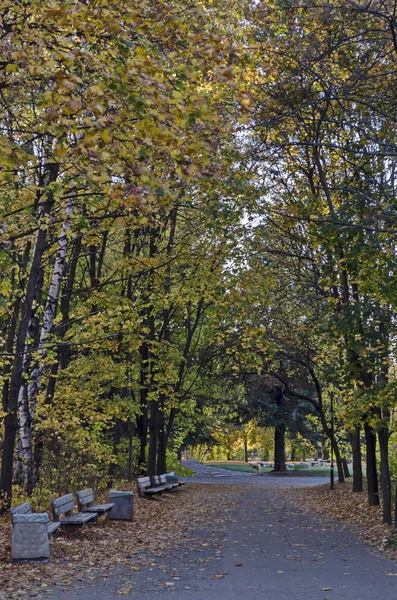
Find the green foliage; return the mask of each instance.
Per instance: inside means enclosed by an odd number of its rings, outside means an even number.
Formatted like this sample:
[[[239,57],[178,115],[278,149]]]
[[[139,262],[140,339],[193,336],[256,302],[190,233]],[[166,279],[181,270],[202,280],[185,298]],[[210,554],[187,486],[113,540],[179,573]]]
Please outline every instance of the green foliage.
[[[336,438],[344,448],[347,431],[366,422],[376,431],[395,428],[396,386],[396,259],[395,146],[396,96],[389,77],[395,68],[394,14],[383,18],[350,2],[298,3],[276,0],[263,3],[211,0],[198,3],[130,0],[123,2],[28,2],[0,0],[3,22],[0,113],[0,381],[3,419],[18,411],[31,443],[29,460],[18,455],[20,470],[39,475],[34,497],[40,505],[53,489],[60,493],[82,485],[103,486],[108,476],[132,477],[147,467],[153,473],[168,444],[168,468],[181,472],[175,457],[183,445],[191,446],[197,458],[243,458],[246,450],[268,457],[272,446],[272,427],[282,422],[302,455],[322,440],[321,429],[329,434],[331,393],[335,403]],[[285,402],[279,406],[269,391],[279,389]],[[18,406],[18,390],[27,389],[27,402]],[[392,442],[391,469],[396,476],[396,451]],[[4,447],[4,460],[12,461],[12,452]],[[59,259],[61,241],[66,255]]]
[[[224,469],[233,471],[244,472],[255,473],[255,470],[250,465],[244,464],[233,464],[226,462],[206,462],[205,464],[209,466],[216,467]],[[268,471],[272,470],[269,468],[270,469],[265,469]]]

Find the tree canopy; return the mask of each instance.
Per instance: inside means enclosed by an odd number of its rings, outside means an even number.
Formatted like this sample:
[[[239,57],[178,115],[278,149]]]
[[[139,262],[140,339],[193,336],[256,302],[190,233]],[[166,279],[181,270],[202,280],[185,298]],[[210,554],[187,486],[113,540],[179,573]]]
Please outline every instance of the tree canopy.
[[[395,142],[397,27],[393,0],[372,0],[363,5],[352,0],[240,2],[204,1],[109,2],[1,0],[0,126],[0,377],[2,392],[1,473],[0,492],[4,511],[11,504],[13,484],[22,486],[28,495],[67,490],[77,484],[107,485],[116,478],[165,472],[187,444],[213,444],[245,426],[245,439],[260,426],[312,441],[328,439],[337,459],[339,478],[343,480],[342,457],[352,445],[355,490],[362,489],[361,446],[365,442],[369,503],[379,503],[378,472],[380,466],[384,522],[391,522],[390,450],[394,452],[396,392],[396,146]]]

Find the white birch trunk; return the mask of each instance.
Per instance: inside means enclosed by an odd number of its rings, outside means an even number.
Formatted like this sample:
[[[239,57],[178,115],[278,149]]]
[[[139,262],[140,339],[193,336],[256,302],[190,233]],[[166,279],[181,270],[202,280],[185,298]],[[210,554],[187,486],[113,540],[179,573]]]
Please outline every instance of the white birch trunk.
[[[29,445],[30,418],[27,389],[27,383],[25,379],[23,379],[19,391],[18,400],[19,422],[19,434],[16,451],[16,458],[14,468],[14,481],[20,485],[24,485],[23,472],[23,464],[24,456],[26,456],[26,449]],[[27,374],[30,370],[30,361],[32,346],[25,343],[23,362],[23,372]],[[30,323],[28,331],[32,328]]]
[[[28,379],[22,383],[19,394],[20,429],[19,434],[20,462],[22,466],[22,478],[25,491],[29,494],[34,490],[34,460],[32,438],[32,427],[36,410],[36,405],[43,368],[43,361],[46,355],[44,344],[48,335],[52,330],[57,308],[61,284],[65,269],[65,263],[68,244],[68,232],[71,226],[71,218],[73,211],[73,204],[71,200],[66,209],[66,218],[63,224],[60,236],[58,240],[58,245],[52,277],[46,303],[37,351],[40,357],[32,366],[29,352],[25,352],[24,368],[26,365],[25,373],[30,371]]]

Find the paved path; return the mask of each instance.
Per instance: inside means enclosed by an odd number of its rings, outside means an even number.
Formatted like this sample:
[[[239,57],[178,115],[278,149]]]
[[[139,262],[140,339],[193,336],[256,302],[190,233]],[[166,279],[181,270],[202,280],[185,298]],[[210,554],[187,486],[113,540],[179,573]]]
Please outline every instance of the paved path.
[[[319,478],[282,478],[240,474],[219,478],[220,470],[196,465],[197,477],[189,479],[191,484],[198,481],[210,484],[220,482],[246,484],[246,490],[226,532],[210,531],[197,532],[188,547],[184,545],[162,557],[154,557],[152,564],[135,573],[123,568],[90,585],[79,582],[79,587],[65,592],[54,590],[50,597],[54,600],[110,600],[119,594],[135,600],[379,600],[397,600],[397,565],[378,556],[339,522],[329,518],[306,515],[289,501],[286,485],[302,485],[302,480],[310,479],[311,485],[315,485]]]

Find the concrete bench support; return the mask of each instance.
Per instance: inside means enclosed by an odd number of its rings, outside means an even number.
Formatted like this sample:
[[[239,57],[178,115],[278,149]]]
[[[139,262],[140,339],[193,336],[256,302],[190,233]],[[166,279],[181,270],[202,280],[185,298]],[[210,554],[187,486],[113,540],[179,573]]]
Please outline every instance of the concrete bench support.
[[[109,498],[113,506],[108,514],[108,519],[121,520],[133,520],[134,512],[133,493],[130,491],[123,491],[111,490],[109,494]]]
[[[17,561],[48,560],[50,556],[49,536],[48,527],[49,519],[47,513],[34,513],[30,514],[13,514],[12,547],[11,554],[12,560]]]

